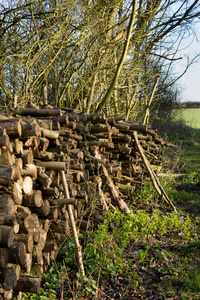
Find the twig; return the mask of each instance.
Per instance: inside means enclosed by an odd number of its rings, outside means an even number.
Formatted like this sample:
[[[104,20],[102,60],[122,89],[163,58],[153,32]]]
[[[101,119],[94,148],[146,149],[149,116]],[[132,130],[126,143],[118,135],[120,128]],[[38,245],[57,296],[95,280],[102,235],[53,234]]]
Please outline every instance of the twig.
[[[143,150],[140,144],[137,136],[137,132],[135,131],[134,130],[134,135],[135,143],[137,147],[146,168],[149,173],[150,177],[155,188],[158,193],[166,203],[170,205],[173,209],[176,214],[178,214],[178,212],[176,208],[167,195],[159,181],[155,173],[151,167],[151,166],[145,155]]]
[[[85,276],[84,265],[83,266],[82,256],[81,245],[80,247],[78,236],[74,219],[74,217],[72,209],[72,205],[67,205],[67,208],[71,225],[73,238],[74,240],[76,252],[77,257],[78,261],[78,265],[82,275]],[[64,171],[60,171],[61,179],[63,187],[64,192],[64,196],[69,199],[70,198],[69,194],[68,187]]]

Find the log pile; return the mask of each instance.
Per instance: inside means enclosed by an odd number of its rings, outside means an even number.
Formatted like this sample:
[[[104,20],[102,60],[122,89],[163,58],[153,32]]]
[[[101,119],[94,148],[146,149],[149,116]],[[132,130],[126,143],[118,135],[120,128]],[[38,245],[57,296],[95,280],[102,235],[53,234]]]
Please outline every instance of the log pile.
[[[142,150],[149,164],[160,164],[163,146],[173,146],[165,142],[158,136],[157,132],[146,125],[125,121],[124,116],[107,120],[104,114],[85,114],[68,109],[62,110],[57,108],[45,109],[39,109],[31,105],[27,108],[17,107],[10,115],[1,113],[0,118],[0,295],[5,299],[12,299],[13,291],[34,292],[38,293],[40,286],[40,275],[46,271],[51,259],[55,259],[60,245],[70,236],[73,230],[72,225],[73,219],[80,230],[88,230],[103,220],[102,214],[104,210],[115,209],[115,205],[124,212],[129,214],[129,205],[135,190],[143,185],[145,178],[149,177],[140,151]]]

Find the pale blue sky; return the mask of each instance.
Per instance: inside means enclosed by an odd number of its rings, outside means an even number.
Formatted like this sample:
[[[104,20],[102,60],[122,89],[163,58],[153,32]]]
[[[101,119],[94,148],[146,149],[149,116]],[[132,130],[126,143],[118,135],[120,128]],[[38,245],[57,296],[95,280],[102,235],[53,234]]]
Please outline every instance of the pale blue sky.
[[[177,85],[180,90],[182,95],[181,100],[182,101],[200,101],[200,56],[196,59],[196,60],[189,68],[182,78],[181,78],[177,81]],[[176,66],[174,69],[175,72],[180,73],[183,71],[186,65],[188,60],[192,60],[196,55],[200,55],[200,26],[200,22],[196,24],[196,37],[195,39],[193,35],[193,41],[189,46],[184,49],[180,51],[179,56],[181,56],[182,60],[177,61]],[[185,42],[187,46],[189,43],[189,39]]]

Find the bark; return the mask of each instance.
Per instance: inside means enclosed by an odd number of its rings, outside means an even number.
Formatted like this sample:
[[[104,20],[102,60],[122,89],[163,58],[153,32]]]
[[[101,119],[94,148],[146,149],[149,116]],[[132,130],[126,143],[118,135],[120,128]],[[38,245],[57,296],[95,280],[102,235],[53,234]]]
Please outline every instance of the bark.
[[[61,116],[62,114],[62,113],[61,109],[44,109],[28,108],[17,108],[14,112],[17,114],[25,116],[27,115],[36,117],[40,117],[55,116]]]
[[[34,293],[39,294],[41,283],[40,278],[38,278],[27,276],[20,276],[20,277],[17,282],[16,286],[13,288],[17,291],[22,291],[26,293],[26,292],[30,293]]]

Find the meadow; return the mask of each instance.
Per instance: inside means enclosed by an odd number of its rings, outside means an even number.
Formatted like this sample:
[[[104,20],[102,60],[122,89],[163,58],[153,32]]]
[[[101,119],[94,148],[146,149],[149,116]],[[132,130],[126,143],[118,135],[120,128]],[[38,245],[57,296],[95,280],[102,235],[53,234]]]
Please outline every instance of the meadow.
[[[196,129],[200,128],[200,108],[185,108],[187,109],[183,109],[175,110],[174,112],[176,116],[175,115],[176,120],[180,119],[184,121],[186,125]]]

